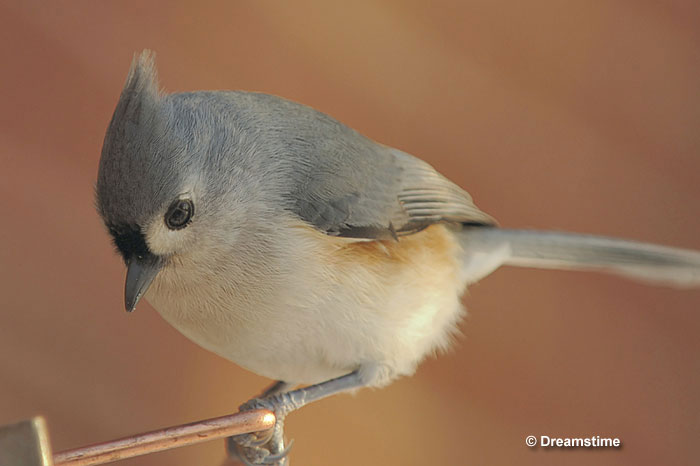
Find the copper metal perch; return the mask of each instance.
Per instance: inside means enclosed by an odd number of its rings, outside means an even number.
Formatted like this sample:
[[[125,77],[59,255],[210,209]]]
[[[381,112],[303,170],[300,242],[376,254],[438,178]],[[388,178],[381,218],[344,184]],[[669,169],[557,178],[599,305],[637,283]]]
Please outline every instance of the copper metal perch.
[[[0,465],[25,466],[85,466],[96,465],[170,449],[230,436],[267,430],[275,425],[275,415],[269,410],[255,410],[196,422],[135,435],[112,441],[96,444],[81,448],[59,452],[52,457],[45,425],[43,418],[37,418],[10,426],[0,427]]]

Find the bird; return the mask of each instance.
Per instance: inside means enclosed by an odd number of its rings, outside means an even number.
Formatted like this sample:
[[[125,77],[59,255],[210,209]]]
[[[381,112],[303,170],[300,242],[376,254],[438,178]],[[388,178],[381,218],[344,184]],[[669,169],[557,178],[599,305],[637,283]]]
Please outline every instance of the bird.
[[[199,91],[168,94],[160,88],[153,51],[145,50],[134,57],[104,139],[96,183],[96,208],[126,268],[125,308],[131,312],[144,297],[166,321],[192,341],[250,371],[276,381],[268,391],[244,404],[241,409],[271,408],[277,416],[277,424],[269,436],[243,435],[229,440],[229,451],[247,464],[289,464],[283,431],[284,418],[292,411],[327,396],[366,387],[383,387],[403,376],[410,376],[425,358],[449,348],[464,312],[461,298],[466,288],[503,265],[607,272],[652,283],[682,287],[700,286],[700,252],[613,238],[572,233],[500,228],[495,219],[478,208],[469,194],[419,158],[370,139],[324,113],[277,96],[248,91]]]

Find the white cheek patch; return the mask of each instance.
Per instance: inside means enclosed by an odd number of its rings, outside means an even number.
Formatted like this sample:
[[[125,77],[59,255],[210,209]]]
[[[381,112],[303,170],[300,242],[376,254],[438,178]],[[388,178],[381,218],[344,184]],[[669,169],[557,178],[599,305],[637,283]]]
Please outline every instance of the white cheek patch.
[[[145,235],[148,246],[152,253],[159,255],[169,255],[183,250],[190,241],[192,231],[188,231],[188,227],[178,230],[170,230],[166,225],[162,217],[158,217],[146,228]]]

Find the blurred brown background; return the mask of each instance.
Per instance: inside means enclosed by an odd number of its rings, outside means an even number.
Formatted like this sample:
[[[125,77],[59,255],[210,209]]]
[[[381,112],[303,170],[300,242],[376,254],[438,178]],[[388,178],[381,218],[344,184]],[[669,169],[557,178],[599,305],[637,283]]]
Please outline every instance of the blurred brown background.
[[[93,208],[93,188],[102,139],[134,53],[148,47],[157,51],[162,84],[169,91],[234,88],[266,91],[300,101],[331,114],[374,139],[420,156],[471,192],[479,206],[508,226],[565,229],[620,236],[700,249],[700,3],[693,1],[625,1],[491,0],[452,2],[387,1],[321,2],[0,2],[0,236],[0,425],[41,413],[47,416],[56,450],[235,411],[237,406],[269,382],[198,348],[167,325],[147,304],[130,316],[122,310],[124,267],[112,249]],[[462,326],[464,336],[449,354],[423,364],[417,374],[385,389],[329,399],[291,416],[286,433],[297,440],[291,457],[295,465],[558,464],[698,464],[700,427],[700,292],[654,288],[603,275],[504,269],[473,287],[465,299],[471,314]],[[617,436],[625,443],[621,450],[548,451],[526,448],[524,438],[528,436]],[[132,460],[123,465],[220,465],[224,455],[221,441]]]

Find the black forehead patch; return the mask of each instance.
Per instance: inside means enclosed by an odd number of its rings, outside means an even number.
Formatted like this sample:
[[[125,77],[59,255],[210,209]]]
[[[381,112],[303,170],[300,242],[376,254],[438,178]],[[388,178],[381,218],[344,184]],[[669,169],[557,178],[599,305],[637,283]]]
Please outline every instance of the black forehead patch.
[[[141,229],[138,225],[130,224],[111,224],[107,226],[113,242],[118,252],[126,262],[133,257],[142,259],[152,254],[148,247]]]

